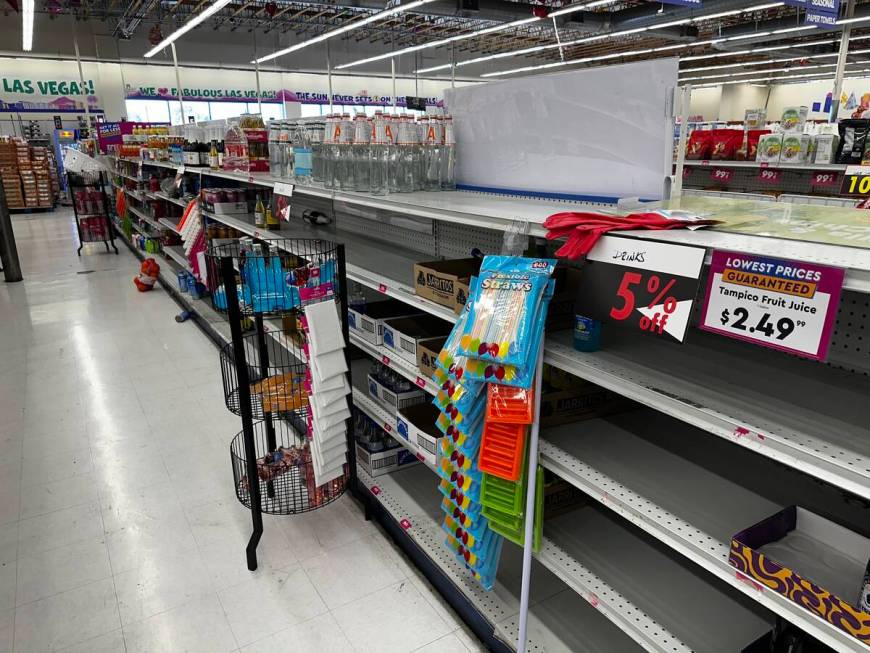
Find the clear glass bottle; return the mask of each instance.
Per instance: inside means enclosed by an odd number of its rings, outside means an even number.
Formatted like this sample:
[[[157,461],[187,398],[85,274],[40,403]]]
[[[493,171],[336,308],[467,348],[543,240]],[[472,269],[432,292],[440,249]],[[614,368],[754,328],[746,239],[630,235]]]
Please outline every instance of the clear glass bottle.
[[[372,125],[371,152],[370,181],[370,192],[375,195],[385,195],[388,191],[388,180],[389,154],[392,146],[387,133],[387,121],[382,111],[376,110]]]
[[[353,167],[352,152],[351,148],[353,140],[353,122],[349,113],[343,113],[340,117],[340,137],[338,143],[336,173],[336,188],[343,190],[353,190]]]
[[[428,191],[440,190],[441,184],[441,158],[443,147],[443,126],[440,116],[431,116],[426,127],[424,149],[424,189]]]
[[[282,121],[279,135],[282,165],[279,176],[286,178],[292,178],[294,175],[294,168],[295,166],[293,144],[294,128],[292,121]]]
[[[326,114],[323,144],[323,183],[326,188],[334,188],[335,143],[335,120],[333,114]]]
[[[407,115],[401,115],[399,121],[398,135],[397,174],[397,188],[398,192],[411,192],[414,190],[415,178],[415,167],[416,163],[413,129],[414,128]]]
[[[310,184],[313,164],[312,159],[311,139],[310,134],[304,122],[300,120],[296,124],[293,141],[294,176],[297,183],[306,185]]]
[[[395,114],[386,115],[386,130],[388,139],[387,166],[387,175],[388,193],[399,192],[400,180],[400,155],[399,136],[400,118]]]
[[[282,176],[283,166],[283,158],[281,150],[280,138],[281,128],[281,123],[276,120],[269,121],[268,134],[269,164],[272,175],[277,176]]]
[[[319,121],[310,124],[310,133],[311,139],[310,143],[312,152],[312,181],[318,183],[323,183],[324,179],[324,123]]]
[[[257,193],[256,198],[256,202],[254,212],[254,223],[255,227],[261,228],[265,228],[265,207],[259,193]]]
[[[456,144],[453,118],[449,114],[444,116],[444,138],[443,153],[441,159],[441,188],[444,190],[455,190],[456,186],[455,177],[455,168]]]
[[[353,190],[361,192],[368,192],[370,184],[371,152],[371,125],[364,112],[357,112],[354,119],[354,127],[352,151],[353,183]]]

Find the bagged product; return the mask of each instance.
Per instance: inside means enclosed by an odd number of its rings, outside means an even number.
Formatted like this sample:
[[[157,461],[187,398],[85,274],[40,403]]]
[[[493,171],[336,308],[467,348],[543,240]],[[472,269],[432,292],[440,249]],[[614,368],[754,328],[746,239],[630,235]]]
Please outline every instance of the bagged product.
[[[868,133],[870,130],[870,120],[864,119],[846,119],[839,122],[840,142],[837,150],[836,163],[858,165],[862,160]]]
[[[744,131],[744,139],[743,143],[736,153],[736,160],[747,161],[755,161],[757,156],[758,141],[762,135],[771,133],[765,129],[752,129]]]
[[[744,128],[748,131],[764,129],[766,122],[766,109],[749,109],[745,110]]]
[[[801,163],[806,161],[807,157],[807,151],[809,146],[810,136],[803,134],[784,134],[783,137],[781,154],[780,159],[780,163]]]
[[[686,147],[686,151],[685,158],[689,160],[702,160],[709,159],[712,145],[712,131],[706,130],[696,130],[690,134]]]
[[[808,107],[804,106],[784,107],[781,119],[781,131],[784,133],[802,133],[805,125],[808,113]]]
[[[779,162],[782,148],[783,138],[783,134],[765,134],[760,137],[758,143],[757,155],[756,160],[760,162],[773,163]]]
[[[715,160],[734,160],[738,149],[740,148],[743,140],[743,131],[735,129],[712,130],[710,159]]]
[[[834,135],[822,134],[815,137],[815,150],[813,162],[827,164],[833,163],[836,155],[838,140],[838,136]]]

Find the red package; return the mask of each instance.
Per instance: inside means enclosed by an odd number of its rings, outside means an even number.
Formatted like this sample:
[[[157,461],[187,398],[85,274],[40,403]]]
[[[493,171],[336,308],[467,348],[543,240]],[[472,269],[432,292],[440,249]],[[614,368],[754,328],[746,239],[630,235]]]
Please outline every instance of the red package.
[[[759,130],[748,130],[748,147],[746,160],[751,161],[755,161],[756,159],[758,143],[761,135],[771,133],[770,130],[763,129]]]
[[[689,160],[702,160],[709,159],[711,149],[712,141],[711,137],[713,132],[708,130],[695,130],[689,136],[686,148],[686,153],[685,158]]]
[[[742,146],[744,130],[728,129],[721,129],[719,130],[712,130],[710,159],[717,160],[734,160],[738,149]]]

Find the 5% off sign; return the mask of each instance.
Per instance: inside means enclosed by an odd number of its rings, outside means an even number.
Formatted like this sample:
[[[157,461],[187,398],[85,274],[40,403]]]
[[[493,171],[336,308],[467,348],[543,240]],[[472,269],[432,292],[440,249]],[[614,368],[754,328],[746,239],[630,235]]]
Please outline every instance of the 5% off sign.
[[[737,339],[819,360],[825,360],[836,317],[844,275],[844,269],[797,261],[725,251],[715,251],[712,258],[705,302],[701,323],[702,329]]]
[[[584,283],[577,302],[577,312],[604,321],[621,324],[638,332],[683,341],[685,336],[699,284],[699,278],[705,255],[704,248],[609,235],[601,238],[587,256],[588,265],[583,270]]]

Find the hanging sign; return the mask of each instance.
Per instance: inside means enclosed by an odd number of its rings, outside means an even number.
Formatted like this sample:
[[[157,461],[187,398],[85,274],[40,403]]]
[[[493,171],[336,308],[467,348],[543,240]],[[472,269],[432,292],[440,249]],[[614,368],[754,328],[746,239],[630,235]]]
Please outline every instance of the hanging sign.
[[[844,269],[803,262],[724,251],[714,251],[712,259],[701,323],[702,329],[744,341],[818,360],[826,359],[838,307],[844,276]]]
[[[840,190],[841,195],[864,197],[870,196],[870,166],[847,166],[842,182]]]
[[[615,236],[603,236],[586,257],[590,263],[583,269],[584,283],[577,302],[577,313],[598,319],[632,325],[641,331],[658,335],[666,335],[683,342],[699,284],[699,278],[705,255],[704,248]]]
[[[814,25],[821,29],[834,30],[840,30],[843,26],[838,25],[839,15],[815,10],[808,8],[804,14],[804,25]]]

